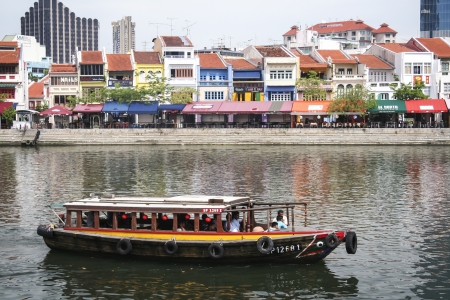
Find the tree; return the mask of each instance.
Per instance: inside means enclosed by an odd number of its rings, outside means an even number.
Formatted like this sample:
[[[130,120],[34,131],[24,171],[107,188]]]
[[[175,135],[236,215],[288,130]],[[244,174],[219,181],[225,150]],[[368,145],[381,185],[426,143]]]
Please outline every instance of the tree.
[[[347,89],[345,93],[339,93],[335,96],[335,100],[331,102],[328,108],[328,113],[345,113],[352,112],[356,113],[360,115],[365,115],[369,109],[376,107],[376,102],[374,98],[370,95],[370,90],[358,84],[355,88]]]
[[[16,113],[16,111],[12,106],[4,110],[2,114],[2,118],[6,120],[6,123],[10,126],[15,119]]]
[[[325,81],[319,78],[315,71],[309,71],[309,72],[306,78],[301,78],[297,80],[296,84],[297,90],[303,90],[303,99],[307,99],[309,100],[316,99],[325,100],[327,95],[326,91],[323,87]]]
[[[392,85],[391,84],[391,88],[394,92],[394,98],[400,100],[426,99],[428,99],[428,96],[423,93],[423,89],[425,88],[425,84],[421,81],[415,81],[414,87],[410,84],[412,83],[408,84],[400,83],[400,87],[396,87]]]
[[[35,110],[41,112],[49,108],[48,106],[48,102],[46,100],[43,105],[38,104],[37,106],[36,104]]]
[[[172,104],[185,104],[192,103],[193,101],[193,95],[196,94],[198,95],[198,91],[196,89],[188,87],[178,87],[174,88],[170,98],[168,102]]]

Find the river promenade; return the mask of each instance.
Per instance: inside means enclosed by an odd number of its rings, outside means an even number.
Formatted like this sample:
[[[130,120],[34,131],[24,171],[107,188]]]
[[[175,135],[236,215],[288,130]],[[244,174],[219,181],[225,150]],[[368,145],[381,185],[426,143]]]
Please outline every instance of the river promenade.
[[[356,145],[450,145],[450,128],[352,128],[348,129],[310,128],[301,129],[261,128],[238,129],[234,128],[199,128],[197,129],[41,129],[39,139],[37,144],[58,146],[71,145],[216,145]],[[0,146],[21,146],[23,137],[23,132],[15,129],[0,130]]]

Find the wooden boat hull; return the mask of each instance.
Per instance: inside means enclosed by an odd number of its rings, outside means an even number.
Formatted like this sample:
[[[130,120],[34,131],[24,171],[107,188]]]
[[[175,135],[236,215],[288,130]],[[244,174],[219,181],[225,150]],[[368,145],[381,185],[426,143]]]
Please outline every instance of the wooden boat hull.
[[[143,234],[136,232],[120,232],[113,235],[95,231],[66,230],[62,228],[56,228],[42,234],[47,247],[54,249],[95,254],[120,255],[136,258],[190,262],[204,262],[229,264],[240,263],[255,263],[259,262],[272,263],[312,264],[323,259],[331,253],[341,242],[345,241],[346,231],[333,232],[329,231],[319,231],[311,233],[299,232],[282,232],[242,233],[207,234],[185,233]],[[261,237],[266,242],[273,242],[273,247],[261,249]],[[326,241],[327,237],[335,237],[331,246]]]

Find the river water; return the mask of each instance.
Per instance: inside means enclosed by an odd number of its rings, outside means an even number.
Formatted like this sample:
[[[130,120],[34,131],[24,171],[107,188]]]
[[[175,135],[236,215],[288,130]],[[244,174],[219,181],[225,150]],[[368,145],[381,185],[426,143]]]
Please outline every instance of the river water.
[[[448,147],[391,147],[319,146],[315,147],[261,146],[101,146],[45,147],[35,148],[0,148],[0,172],[1,176],[0,213],[0,299],[232,299],[334,299],[450,299],[449,235],[450,207],[447,190],[450,183],[450,152]],[[47,205],[85,196],[94,191],[128,192],[144,195],[212,194],[217,195],[247,195],[263,201],[309,201],[309,226],[355,230],[358,236],[358,252],[349,256],[342,245],[322,262],[307,266],[285,265],[227,265],[175,264],[77,254],[49,250],[36,232],[37,225],[56,221]]]

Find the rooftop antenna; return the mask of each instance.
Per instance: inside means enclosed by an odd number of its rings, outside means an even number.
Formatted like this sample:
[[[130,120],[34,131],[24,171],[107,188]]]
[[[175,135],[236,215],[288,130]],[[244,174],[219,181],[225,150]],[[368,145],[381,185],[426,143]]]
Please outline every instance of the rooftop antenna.
[[[170,20],[171,33],[171,37],[173,34],[173,24],[172,23],[174,19],[179,19],[177,18],[166,18]]]
[[[153,25],[155,26],[157,30],[157,36],[159,36],[159,32],[158,31],[159,31],[159,27],[163,25],[165,25],[169,26],[168,24],[160,23],[150,23],[148,24]]]
[[[146,51],[147,49],[146,50],[147,44],[149,42],[145,41],[144,41],[142,42],[143,46],[143,51]]]
[[[186,27],[182,28],[185,29],[186,29],[186,35],[190,40],[190,33],[191,27],[197,23],[197,22],[191,24],[190,25],[188,20],[184,20],[186,21]]]
[[[229,36],[226,36],[229,38],[230,44],[230,51],[232,48],[231,41],[233,37]]]

